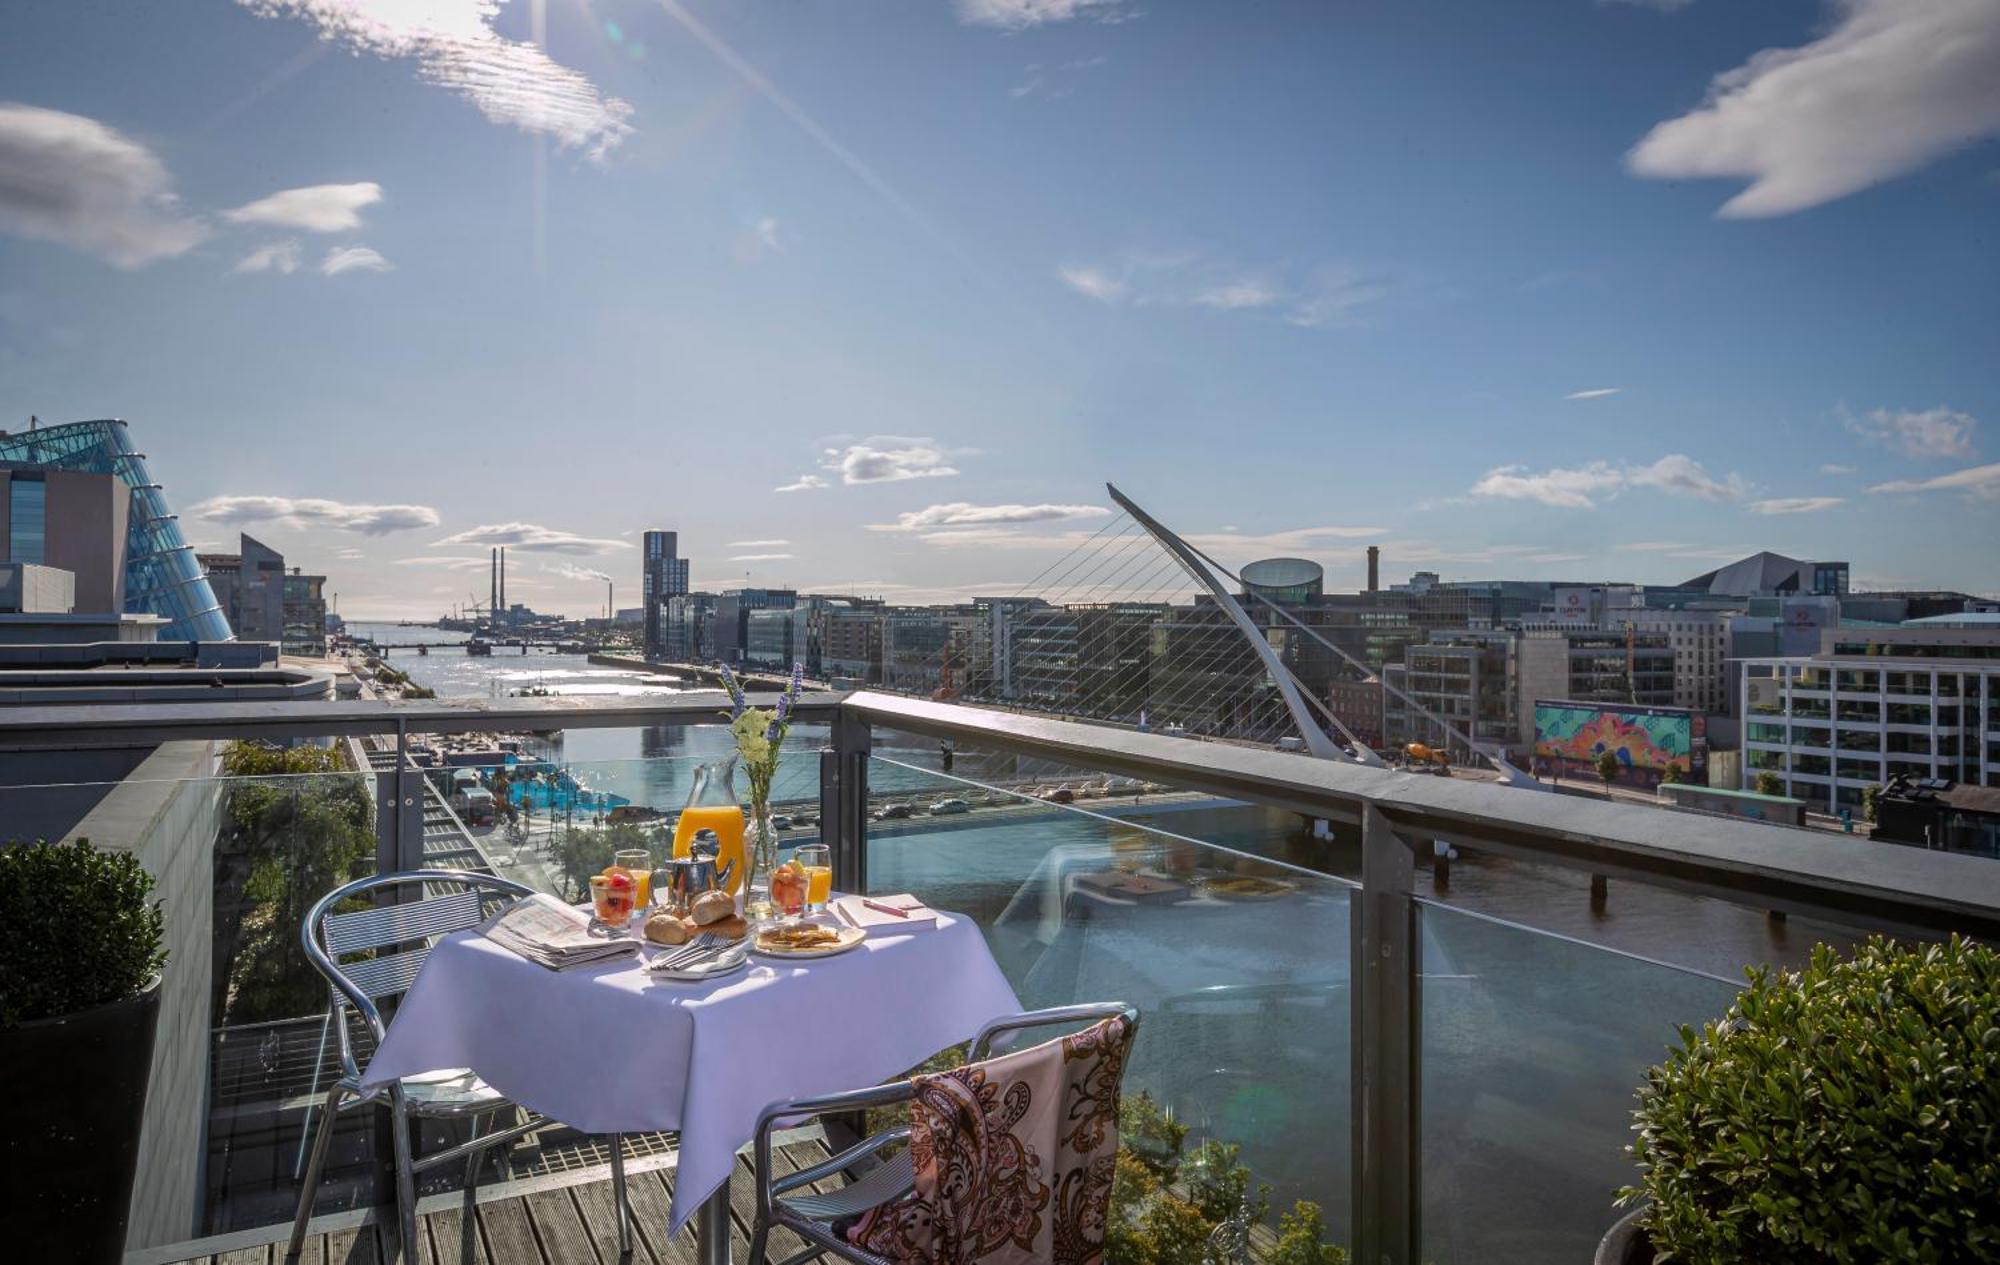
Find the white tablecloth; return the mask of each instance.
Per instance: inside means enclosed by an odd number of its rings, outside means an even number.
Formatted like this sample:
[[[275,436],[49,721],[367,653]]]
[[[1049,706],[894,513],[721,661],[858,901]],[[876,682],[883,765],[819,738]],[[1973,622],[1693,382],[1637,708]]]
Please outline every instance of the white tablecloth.
[[[759,1111],[773,1102],[867,1086],[905,1071],[941,1049],[970,1038],[985,1022],[1020,1011],[1016,997],[971,920],[941,912],[934,928],[873,934],[860,948],[834,957],[788,962],[753,955],[745,973],[695,985],[647,975],[638,958],[556,973],[527,961],[475,932],[459,932],[436,945],[364,1075],[368,1087],[438,1068],[468,1067],[516,1103],[590,1134],[678,1130],[681,1138],[670,1231],[677,1232],[704,1199],[728,1179],[737,1151],[751,1139]]]

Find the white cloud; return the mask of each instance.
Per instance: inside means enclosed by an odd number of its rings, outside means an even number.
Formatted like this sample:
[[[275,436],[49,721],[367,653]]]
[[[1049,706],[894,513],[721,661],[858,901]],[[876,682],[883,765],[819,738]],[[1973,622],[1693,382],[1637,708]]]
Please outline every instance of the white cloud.
[[[1388,286],[1365,280],[1345,269],[1319,269],[1300,292],[1291,296],[1291,306],[1285,317],[1288,324],[1303,328],[1327,328],[1350,327],[1365,323],[1358,314],[1361,309],[1385,297],[1389,292]]]
[[[1520,465],[1503,466],[1488,472],[1469,491],[1476,496],[1531,500],[1561,508],[1594,508],[1594,496],[1617,490],[1626,484],[1624,473],[1605,462],[1595,462],[1588,466],[1570,469],[1555,469],[1537,474]]]
[[[894,524],[870,524],[870,531],[908,531],[963,526],[985,526],[1054,521],[1069,521],[1110,515],[1109,509],[1090,505],[1044,504],[1014,504],[980,505],[962,502],[931,505],[921,510],[901,513]]]
[[[1819,473],[1832,476],[1847,475],[1857,473],[1857,467],[1850,465],[1829,463],[1819,466]]]
[[[604,583],[612,581],[613,577],[602,571],[584,567],[564,560],[553,563],[543,563],[540,568],[542,572],[578,582]]]
[[[532,552],[542,552],[584,556],[599,554],[631,547],[629,542],[612,539],[587,538],[565,531],[523,522],[480,525],[435,542],[439,546],[502,546]]]
[[[1331,328],[1361,324],[1360,310],[1389,294],[1386,286],[1341,267],[1323,266],[1285,276],[1287,269],[1248,270],[1189,251],[1166,253],[1129,250],[1114,265],[1069,263],[1058,266],[1057,277],[1074,292],[1106,305],[1129,302],[1136,306],[1199,307],[1221,312],[1269,312],[1281,315],[1287,324],[1305,328]]]
[[[0,103],[0,232],[63,244],[98,256],[122,268],[134,268],[184,253],[209,236],[209,228],[180,212],[165,165],[143,145],[91,118],[22,104]]]
[[[1722,217],[1743,218],[1783,215],[1819,205],[1913,171],[1956,149],[2000,132],[2000,26],[1992,0],[1837,0],[1835,24],[1821,37],[1800,47],[1766,49],[1712,80],[1705,103],[1690,113],[1655,126],[1627,156],[1627,167],[1638,176],[1663,179],[1742,177],[1752,183],[1722,206]]]
[[[316,25],[322,37],[358,52],[388,58],[414,59],[420,77],[465,97],[493,122],[552,137],[562,146],[580,148],[599,159],[631,133],[632,106],[622,100],[605,97],[585,75],[552,61],[536,44],[503,39],[493,29],[501,4],[493,0],[240,0],[239,4],[264,17],[295,17]]]
[[[1754,513],[1765,515],[1782,515],[1817,512],[1836,507],[1845,503],[1845,498],[1834,496],[1815,497],[1774,498],[1752,502],[1748,507]]]
[[[283,274],[293,273],[301,264],[301,249],[299,243],[293,240],[283,240],[255,248],[230,270],[234,273],[253,273],[273,271]]]
[[[347,184],[328,184],[284,190],[222,214],[231,223],[276,227],[323,233],[355,230],[360,226],[360,210],[381,201],[381,187],[372,181]]]
[[[735,548],[780,548],[789,546],[791,542],[785,539],[760,539],[728,542],[726,547]]]
[[[488,570],[492,564],[489,557],[472,557],[457,555],[424,555],[391,560],[393,565],[406,566],[436,567],[456,571],[467,571]]]
[[[1199,291],[1191,301],[1197,305],[1228,311],[1269,307],[1281,301],[1285,296],[1269,283],[1257,278],[1242,278]]]
[[[1939,406],[1928,410],[1873,410],[1864,417],[1844,416],[1844,424],[1851,433],[1914,458],[1966,458],[1974,455],[1973,435],[1977,427],[1976,419],[1967,414]]]
[[[729,560],[733,562],[753,562],[787,560],[793,558],[793,554],[786,552],[774,552],[770,553],[756,553],[730,556]]]
[[[783,493],[822,489],[827,486],[826,480],[817,475],[808,473],[801,475],[791,483],[775,487],[773,491]]]
[[[1063,265],[1058,268],[1058,275],[1063,282],[1076,292],[1099,302],[1116,303],[1126,295],[1128,287],[1126,282],[1097,268],[1077,265]]]
[[[1005,526],[968,527],[923,533],[916,538],[929,545],[951,548],[975,548],[1035,550],[1072,550],[1091,539],[1091,532],[1076,531],[1042,534],[1016,532]],[[994,591],[989,585],[984,591]]]
[[[429,506],[356,504],[316,498],[294,498],[279,496],[244,495],[215,497],[191,507],[189,516],[209,521],[234,524],[271,521],[295,528],[326,527],[368,535],[381,535],[439,525],[439,512]]]
[[[1609,397],[1621,393],[1622,388],[1617,387],[1589,389],[1574,391],[1565,395],[1563,399],[1574,401],[1591,400]]]
[[[959,471],[949,464],[947,455],[933,440],[925,438],[873,437],[860,443],[825,450],[822,468],[839,474],[844,484],[851,485],[957,475]]]
[[[338,560],[347,561],[355,561],[364,560],[366,555],[361,550],[353,548],[342,548],[335,551],[333,556]]]
[[[319,272],[330,277],[353,271],[384,272],[392,270],[393,265],[374,249],[364,246],[335,247],[329,250],[319,266]]]
[[[1892,481],[1872,486],[1868,489],[1871,493],[1908,493],[1938,491],[1964,491],[1986,499],[2000,499],[2000,462],[1966,469],[1928,479]]]
[[[1675,494],[1719,502],[1739,499],[1748,492],[1748,485],[1739,475],[1731,474],[1721,479],[1710,476],[1702,466],[1691,458],[1680,454],[1671,454],[1661,458],[1650,466],[1627,468],[1627,480],[1635,487],[1649,487]]]
[[[1697,547],[1687,542],[1676,542],[1649,541],[1620,544],[1614,547],[1620,550],[1658,552],[1674,552]]]
[[[1529,500],[1560,508],[1595,508],[1596,498],[1631,488],[1649,488],[1715,502],[1739,499],[1749,490],[1745,481],[1734,473],[1718,480],[1691,458],[1681,454],[1670,454],[1649,465],[1621,465],[1600,461],[1576,468],[1556,468],[1538,474],[1521,465],[1502,466],[1488,472],[1470,490],[1474,496]]]
[[[1216,533],[1189,533],[1183,538],[1202,550],[1212,553],[1225,553],[1238,556],[1309,552],[1324,549],[1332,541],[1373,538],[1388,535],[1390,528],[1370,526],[1317,526],[1255,534],[1226,530]]]
[[[1117,23],[1138,15],[1121,0],[956,0],[955,6],[962,23],[1018,30],[1046,23],[1062,22],[1083,18],[1105,23]]]

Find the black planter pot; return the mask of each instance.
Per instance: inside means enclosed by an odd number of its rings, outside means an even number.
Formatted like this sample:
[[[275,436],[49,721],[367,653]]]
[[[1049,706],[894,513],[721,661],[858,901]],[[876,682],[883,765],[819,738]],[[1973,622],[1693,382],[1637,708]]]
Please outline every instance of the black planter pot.
[[[0,1198],[0,1241],[8,1260],[115,1263],[122,1260],[159,1005],[160,978],[156,976],[138,996],[68,1016],[31,1022],[0,1032]]]
[[[1593,1265],[1652,1265],[1653,1255],[1650,1240],[1640,1223],[1646,1210],[1642,1207],[1632,1211],[1615,1223],[1601,1241],[1593,1259]]]

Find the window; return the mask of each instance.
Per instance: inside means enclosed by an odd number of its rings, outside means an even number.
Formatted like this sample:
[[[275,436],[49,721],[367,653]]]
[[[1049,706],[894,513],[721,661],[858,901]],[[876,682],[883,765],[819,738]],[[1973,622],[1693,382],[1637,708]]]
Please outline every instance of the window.
[[[10,481],[9,561],[36,565],[44,563],[46,547],[46,484],[38,479],[16,478]]]

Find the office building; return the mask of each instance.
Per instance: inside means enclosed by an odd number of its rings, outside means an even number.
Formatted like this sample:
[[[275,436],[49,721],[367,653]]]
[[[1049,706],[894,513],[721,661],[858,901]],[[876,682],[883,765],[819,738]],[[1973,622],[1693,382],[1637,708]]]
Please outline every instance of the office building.
[[[1688,580],[1678,587],[1717,596],[1738,597],[1761,597],[1795,595],[1845,596],[1849,589],[1849,564],[1845,562],[1802,561],[1767,551],[1763,551]]]
[[[706,663],[715,661],[714,626],[717,596],[707,593],[688,593],[669,598],[661,605],[660,654],[647,656],[670,663]]]
[[[765,610],[789,610],[797,604],[797,591],[788,589],[743,588],[725,591],[715,599],[712,621],[713,631],[711,654],[715,660],[732,665],[745,662],[749,645],[750,617],[753,612]]]
[[[1784,793],[1826,809],[1860,809],[1864,789],[1900,778],[2000,787],[2000,617],[1965,615],[1907,624],[1897,628],[1834,628],[1823,631],[1821,649],[1811,656],[1752,659],[1743,664],[1741,702],[1744,787],[1754,787],[1760,773],[1776,774]]]
[[[0,560],[61,568],[76,576],[76,609],[85,612],[151,614],[164,618],[163,639],[228,641],[233,632],[143,455],[134,448],[125,422],[105,419],[0,434]]]
[[[298,567],[288,569],[282,553],[243,533],[236,554],[209,553],[197,557],[236,635],[240,640],[277,643],[285,654],[314,657],[325,656],[327,643],[327,614],[323,591],[326,576],[304,574]]]
[[[689,562],[677,554],[677,532],[648,529],[642,538],[642,570],[643,654],[650,660],[675,660],[667,651],[665,625],[665,607],[669,600],[689,593]]]

